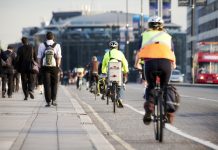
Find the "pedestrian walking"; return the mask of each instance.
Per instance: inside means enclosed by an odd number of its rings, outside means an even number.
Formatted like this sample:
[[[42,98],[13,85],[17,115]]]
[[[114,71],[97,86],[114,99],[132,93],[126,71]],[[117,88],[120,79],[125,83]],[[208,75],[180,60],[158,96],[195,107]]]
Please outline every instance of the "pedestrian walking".
[[[43,43],[40,44],[38,48],[38,54],[37,56],[40,69],[41,68],[43,80],[44,90],[45,99],[47,104],[44,106],[49,107],[50,107],[51,104],[55,106],[57,105],[56,101],[57,89],[58,89],[59,73],[62,55],[61,52],[61,48],[60,44],[56,43],[54,40],[54,34],[51,32],[47,32],[46,37],[47,40]]]
[[[21,40],[23,45],[19,47],[17,51],[16,66],[16,70],[21,73],[21,77],[22,87],[24,95],[24,100],[28,100],[29,95],[31,99],[34,99],[34,95],[35,81],[36,73],[35,75],[32,71],[31,73],[31,66],[32,60],[33,58],[36,62],[37,60],[37,58],[36,53],[32,45],[29,44],[27,37],[22,37],[22,39]]]
[[[10,46],[8,46],[6,51],[2,51],[1,54],[1,59],[2,81],[2,98],[5,98],[6,96],[6,92],[7,94],[9,99],[10,98],[12,97],[13,87],[13,81],[14,69],[16,54],[13,47],[9,45]],[[8,88],[7,90],[6,88],[6,83]]]

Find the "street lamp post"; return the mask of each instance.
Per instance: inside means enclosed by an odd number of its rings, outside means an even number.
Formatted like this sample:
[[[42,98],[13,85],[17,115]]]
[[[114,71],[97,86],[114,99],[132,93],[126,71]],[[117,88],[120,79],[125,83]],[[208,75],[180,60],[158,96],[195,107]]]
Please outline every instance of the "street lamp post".
[[[158,0],[158,16],[162,18],[162,13],[163,15],[162,11],[163,7],[162,9],[163,5],[163,1],[162,0]]]
[[[195,78],[194,75],[195,77],[194,72],[194,66],[193,61],[194,47],[194,40],[193,42],[194,39],[193,38],[195,34],[194,27],[195,23],[194,25],[194,17],[195,5],[194,0],[191,0],[191,39],[192,37],[191,44],[191,63],[190,61],[191,65],[191,80],[193,85],[194,83]]]
[[[126,48],[126,57],[129,62],[129,35],[128,30],[129,26],[128,21],[128,0],[126,0],[126,37],[125,35],[126,39],[126,44],[125,42]]]
[[[140,26],[140,33],[144,32],[143,31],[143,0],[141,0],[141,13]]]

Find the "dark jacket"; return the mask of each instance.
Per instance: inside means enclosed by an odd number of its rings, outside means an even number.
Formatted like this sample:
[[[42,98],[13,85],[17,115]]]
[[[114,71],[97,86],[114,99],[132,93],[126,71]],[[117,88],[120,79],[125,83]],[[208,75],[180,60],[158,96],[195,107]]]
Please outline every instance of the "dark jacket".
[[[37,58],[35,50],[34,50],[32,45],[22,45],[22,46],[18,48],[17,53],[16,66],[16,70],[21,73],[29,73],[31,66],[30,66],[32,62],[32,57],[37,63]]]
[[[13,73],[14,71],[15,61],[16,57],[16,53],[13,51],[8,50],[4,51],[1,51],[0,55],[1,61],[0,60],[1,73]]]

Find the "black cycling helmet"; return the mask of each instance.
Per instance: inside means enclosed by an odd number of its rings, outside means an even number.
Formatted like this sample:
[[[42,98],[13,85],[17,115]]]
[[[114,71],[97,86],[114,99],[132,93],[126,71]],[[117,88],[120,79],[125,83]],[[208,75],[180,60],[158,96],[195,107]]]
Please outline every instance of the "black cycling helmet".
[[[109,43],[109,47],[112,48],[118,48],[118,42],[114,41],[112,41]]]

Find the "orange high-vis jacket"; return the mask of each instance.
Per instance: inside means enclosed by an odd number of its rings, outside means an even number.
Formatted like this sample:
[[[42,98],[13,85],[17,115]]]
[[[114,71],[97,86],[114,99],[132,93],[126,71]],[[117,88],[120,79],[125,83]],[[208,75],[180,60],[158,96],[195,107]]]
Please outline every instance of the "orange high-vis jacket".
[[[149,58],[147,59],[154,58],[163,58],[168,59],[174,62],[175,62],[175,56],[173,50],[172,52],[171,41],[172,39],[170,35],[163,31],[158,31],[150,30],[142,33],[142,45],[138,55],[140,59],[141,58]]]

